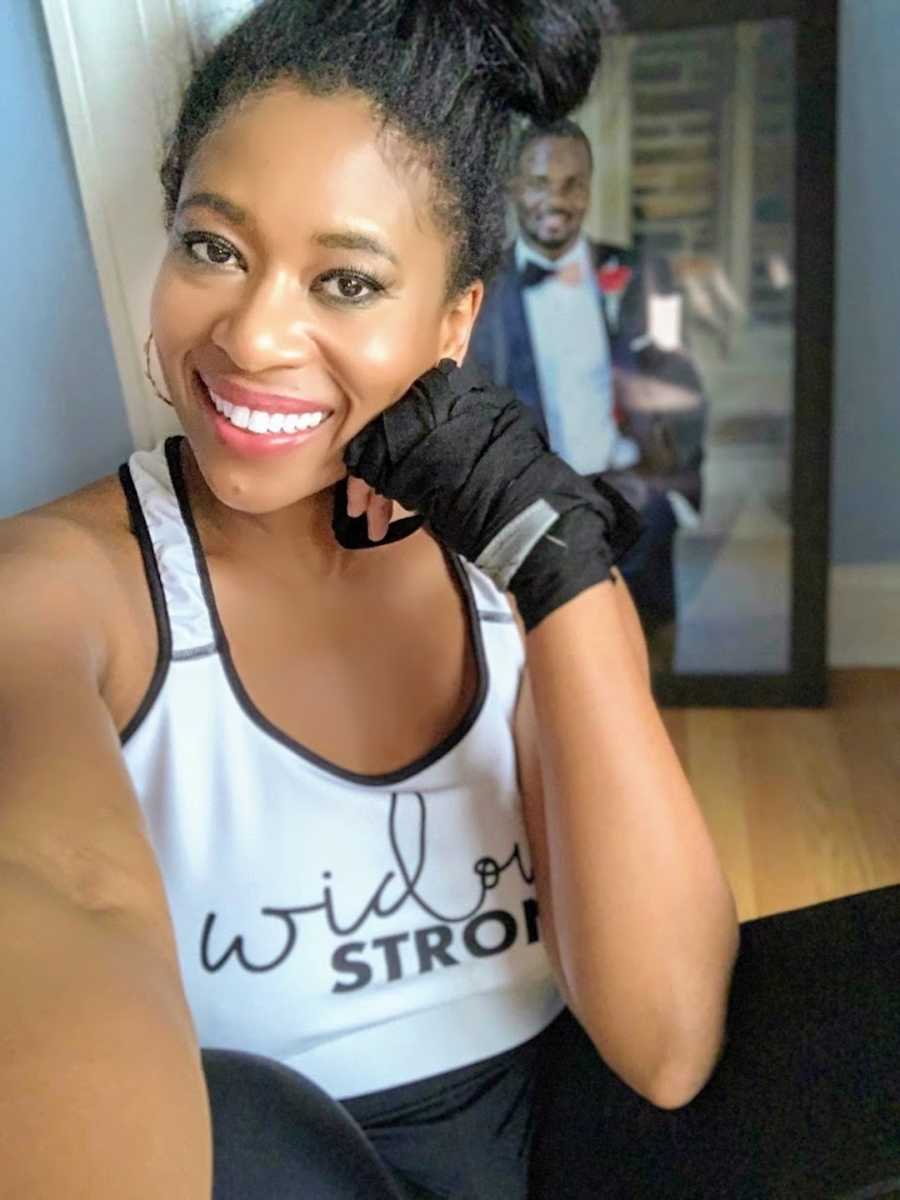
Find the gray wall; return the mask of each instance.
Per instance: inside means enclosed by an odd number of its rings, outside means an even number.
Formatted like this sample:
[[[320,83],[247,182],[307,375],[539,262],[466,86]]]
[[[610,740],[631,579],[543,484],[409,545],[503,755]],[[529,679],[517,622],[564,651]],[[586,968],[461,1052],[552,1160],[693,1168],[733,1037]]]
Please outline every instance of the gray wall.
[[[900,562],[900,227],[900,2],[896,0],[842,0],[839,121],[837,276],[836,306],[837,316],[832,511],[832,559],[836,564]]]
[[[0,151],[6,177],[0,196],[6,288],[0,293],[3,437],[0,443],[0,516],[70,490],[115,468],[131,447],[38,0],[18,0],[6,8],[7,19],[0,43]],[[833,561],[840,564],[900,561],[900,237],[897,233],[900,186],[900,0],[842,0],[842,16],[835,419],[832,528]]]
[[[131,441],[90,249],[39,0],[13,0],[3,6],[3,28],[0,37],[0,157],[4,179],[0,192],[0,227],[3,231],[2,286],[0,293],[0,407],[3,437],[0,441],[0,517],[61,495],[113,470],[130,453]]]

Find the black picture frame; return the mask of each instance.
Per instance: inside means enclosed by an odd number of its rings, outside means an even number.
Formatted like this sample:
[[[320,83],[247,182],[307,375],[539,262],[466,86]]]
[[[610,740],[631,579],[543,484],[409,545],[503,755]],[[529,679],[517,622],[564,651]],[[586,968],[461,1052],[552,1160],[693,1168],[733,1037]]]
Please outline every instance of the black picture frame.
[[[725,26],[737,22],[791,19],[795,30],[796,213],[795,246],[796,277],[793,442],[791,462],[792,588],[789,669],[781,674],[670,673],[653,675],[653,693],[661,706],[736,707],[822,707],[829,699],[827,654],[833,364],[836,117],[838,45],[838,0],[621,0],[620,5],[629,35]]]

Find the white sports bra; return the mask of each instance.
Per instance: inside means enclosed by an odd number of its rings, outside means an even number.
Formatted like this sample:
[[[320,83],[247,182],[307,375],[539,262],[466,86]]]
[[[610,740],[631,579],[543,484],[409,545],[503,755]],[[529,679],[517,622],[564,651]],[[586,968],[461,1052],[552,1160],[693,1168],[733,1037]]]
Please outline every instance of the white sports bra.
[[[178,437],[149,452],[136,452],[120,471],[155,610],[159,642],[158,662],[148,694],[122,736],[123,752],[161,868],[176,933],[181,969],[200,1044],[266,1055],[300,1071],[337,1098],[349,1098],[465,1066],[523,1043],[541,1031],[563,1008],[540,937],[540,925],[518,788],[512,724],[524,660],[523,644],[506,599],[479,569],[449,555],[466,607],[479,678],[475,699],[456,730],[425,757],[386,776],[359,775],[329,763],[279,730],[254,707],[234,669],[181,474]]]

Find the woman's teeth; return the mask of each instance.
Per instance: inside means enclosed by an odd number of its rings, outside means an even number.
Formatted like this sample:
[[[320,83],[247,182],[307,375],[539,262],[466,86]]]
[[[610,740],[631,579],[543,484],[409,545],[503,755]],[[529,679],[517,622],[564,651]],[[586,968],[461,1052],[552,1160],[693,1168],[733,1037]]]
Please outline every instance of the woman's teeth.
[[[216,410],[235,426],[253,433],[261,434],[274,433],[285,433],[290,434],[315,428],[330,415],[324,411],[285,414],[280,412],[270,413],[256,409],[252,410],[245,406],[237,406],[210,392],[210,397]]]

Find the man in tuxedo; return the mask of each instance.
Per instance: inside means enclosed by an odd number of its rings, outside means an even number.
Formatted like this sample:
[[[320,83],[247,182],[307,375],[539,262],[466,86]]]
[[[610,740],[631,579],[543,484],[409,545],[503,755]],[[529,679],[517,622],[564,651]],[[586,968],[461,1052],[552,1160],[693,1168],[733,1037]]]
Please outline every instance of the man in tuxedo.
[[[631,589],[647,635],[653,669],[671,669],[675,642],[676,599],[672,551],[678,521],[695,521],[701,498],[700,470],[705,409],[702,386],[688,355],[675,345],[661,346],[654,336],[652,312],[655,297],[670,298],[677,293],[665,262],[647,260],[631,249],[592,242],[581,231],[590,200],[593,159],[590,142],[577,124],[566,119],[548,127],[529,127],[520,141],[512,194],[520,231],[490,285],[472,338],[471,354],[499,384],[511,387],[535,415],[553,450],[583,475],[601,474],[641,512],[645,533],[619,565]]]

